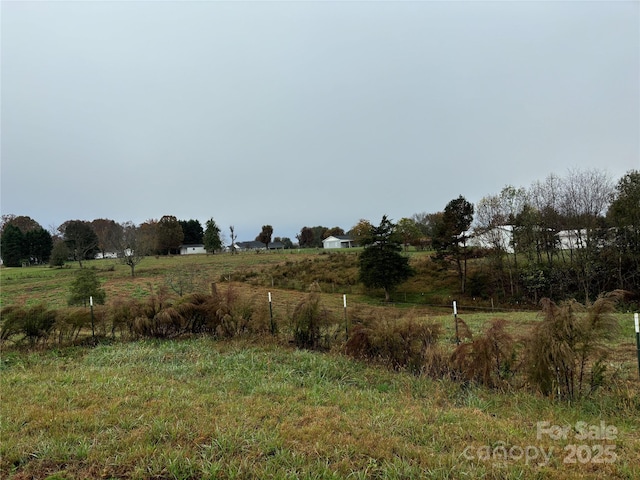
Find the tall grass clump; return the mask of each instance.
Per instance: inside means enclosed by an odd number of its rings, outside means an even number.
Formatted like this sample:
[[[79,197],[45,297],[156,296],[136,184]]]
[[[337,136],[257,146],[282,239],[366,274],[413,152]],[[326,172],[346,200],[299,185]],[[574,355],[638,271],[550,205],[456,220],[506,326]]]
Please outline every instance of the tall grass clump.
[[[440,376],[448,369],[446,360],[443,352],[437,344],[442,332],[442,325],[421,321],[411,316],[396,319],[378,319],[366,325],[360,324],[355,326],[345,346],[345,352],[349,355],[354,357],[382,363],[396,370],[405,369],[415,373],[423,373],[433,376]]]
[[[55,325],[59,344],[68,343],[78,340],[80,334],[83,329],[91,327],[91,314],[89,309],[85,308],[72,308],[64,310],[59,310],[57,316],[56,324]]]
[[[48,309],[45,305],[40,304],[31,307],[13,306],[5,307],[0,313],[1,322],[0,329],[0,339],[5,341],[13,337],[18,337],[16,343],[28,342],[32,346],[41,343],[46,343],[56,323],[57,311]]]
[[[308,295],[297,304],[292,313],[291,320],[293,335],[293,341],[298,348],[311,349],[329,349],[331,346],[331,340],[333,336],[331,330],[332,321],[330,312],[320,304],[320,297],[317,291],[313,289]]]
[[[516,340],[506,331],[507,321],[500,319],[494,319],[486,330],[481,336],[474,338],[469,334],[471,341],[462,343],[456,347],[451,357],[452,375],[455,379],[463,381],[472,381],[493,388],[506,387],[515,375],[518,358]],[[470,331],[465,327],[464,331]]]
[[[530,338],[526,340],[527,348],[525,361],[528,366],[527,373],[529,381],[540,390],[543,394],[571,400],[590,394],[605,382],[605,361],[608,350],[605,342],[614,337],[620,327],[613,315],[617,296],[613,294],[599,296],[593,304],[585,306],[573,300],[557,304],[548,299],[543,299],[542,304],[543,320],[535,328]]]
[[[255,307],[255,299],[241,296],[230,286],[221,294],[214,289],[211,294],[193,293],[176,299],[169,297],[165,288],[161,288],[156,294],[152,294],[145,302],[135,307],[125,304],[119,307],[120,316],[135,315],[134,319],[118,317],[118,322],[132,322],[131,331],[135,336],[157,338],[174,338],[191,334],[207,334],[220,338],[230,338],[247,333],[257,333],[265,331],[267,323],[263,312]]]

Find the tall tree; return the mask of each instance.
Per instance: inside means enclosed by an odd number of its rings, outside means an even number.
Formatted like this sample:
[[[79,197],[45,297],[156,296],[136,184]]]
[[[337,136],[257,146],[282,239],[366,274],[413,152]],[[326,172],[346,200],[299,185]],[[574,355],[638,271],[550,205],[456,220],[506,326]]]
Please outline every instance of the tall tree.
[[[271,242],[273,231],[273,227],[270,225],[263,225],[260,233],[256,238],[255,240],[265,244],[265,249],[268,249],[268,247]]]
[[[617,183],[607,215],[610,223],[615,228],[615,252],[617,256],[617,273],[619,288],[630,290],[640,290],[640,170],[630,170]]]
[[[306,226],[301,229],[300,233],[296,237],[300,248],[310,248],[314,246],[314,234],[313,230],[309,227]]]
[[[448,255],[452,255],[457,268],[461,291],[464,294],[466,284],[468,251],[467,244],[469,236],[469,229],[473,220],[474,209],[474,205],[466,200],[461,194],[459,197],[450,201],[445,208],[443,213],[442,220],[438,228],[438,232],[434,240],[434,245],[441,259]]]
[[[37,229],[28,231],[25,235],[25,241],[29,259],[39,264],[48,262],[50,257],[53,246],[52,238],[49,232],[41,227]]]
[[[103,258],[108,251],[113,251],[117,246],[122,233],[122,226],[117,223],[113,220],[105,219],[96,219],[91,222],[91,225],[98,239],[98,248],[102,254]]]
[[[155,219],[148,219],[139,226],[139,234],[149,250],[148,254],[153,254],[157,255],[162,253],[160,248],[158,236],[158,226],[159,222]]]
[[[206,228],[204,234],[203,240],[204,246],[206,251],[213,254],[217,251],[222,250],[222,244],[221,231],[212,217],[206,223]]]
[[[525,189],[516,189],[511,186],[505,186],[499,195],[490,195],[482,198],[478,203],[474,231],[474,235],[483,240],[483,245],[491,251],[489,257],[492,262],[491,276],[499,282],[505,296],[507,293],[504,280],[505,272],[508,277],[510,294],[514,295],[517,289],[517,284],[514,272],[517,268],[517,254],[513,235],[515,221],[523,207],[526,197]]]
[[[3,263],[8,267],[19,267],[26,254],[25,247],[25,240],[24,235],[18,227],[12,224],[8,224],[3,228],[1,239],[1,252]]]
[[[605,172],[597,170],[572,170],[562,181],[561,211],[565,220],[565,228],[569,228],[569,238],[575,239],[575,246],[570,251],[570,259],[575,268],[576,275],[584,294],[584,298],[588,303],[591,293],[600,294],[594,290],[594,284],[597,274],[595,266],[602,242],[598,241],[602,233],[603,216],[609,203],[613,190],[613,184],[609,176]]]
[[[558,233],[566,227],[561,214],[562,206],[562,179],[556,175],[551,174],[542,182],[538,181],[533,183],[529,191],[529,198],[531,205],[537,212],[537,227],[535,230],[535,240],[536,244],[535,248],[538,258],[538,263],[542,263],[545,259],[549,267],[553,266],[553,262],[558,253],[558,246],[559,242]]]
[[[413,245],[417,243],[421,236],[421,232],[415,221],[412,219],[404,217],[400,219],[397,224],[397,229],[403,244],[405,251],[408,250],[408,245]]]
[[[78,220],[74,220],[63,223],[60,228],[63,234],[63,238],[75,260],[79,262],[80,268],[83,268],[82,261],[94,257],[98,248],[98,238],[89,222]]]
[[[199,220],[189,219],[191,220],[180,220],[179,222],[181,227],[184,234],[183,243],[186,244],[203,244],[204,232],[203,228]]]
[[[63,267],[70,256],[70,252],[65,242],[58,238],[55,242],[51,251],[51,255],[49,260],[50,266],[59,267]]]
[[[413,275],[413,271],[409,265],[408,257],[402,255],[401,240],[397,233],[396,226],[384,215],[378,227],[372,227],[370,235],[363,239],[364,249],[359,258],[359,280],[368,288],[383,288],[385,296],[385,301],[389,301],[391,291],[398,285]]]
[[[183,242],[184,236],[181,225],[175,216],[165,215],[159,220],[157,227],[158,244],[160,252],[166,252],[166,254],[170,254],[178,249]]]
[[[371,236],[373,228],[372,224],[366,219],[360,219],[357,224],[350,229],[349,234],[352,239],[356,245],[364,245],[369,237]]]

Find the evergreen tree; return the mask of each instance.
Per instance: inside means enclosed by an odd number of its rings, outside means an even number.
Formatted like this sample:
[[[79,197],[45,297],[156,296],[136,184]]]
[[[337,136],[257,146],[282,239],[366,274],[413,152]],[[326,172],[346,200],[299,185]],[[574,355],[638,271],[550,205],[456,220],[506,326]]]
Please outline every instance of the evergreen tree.
[[[385,295],[385,300],[389,302],[391,291],[398,285],[409,278],[414,273],[409,264],[409,259],[401,254],[402,249],[401,242],[396,230],[396,226],[384,215],[379,227],[372,227],[370,235],[362,240],[364,249],[359,258],[360,269],[359,274],[360,281],[368,288],[383,288]]]
[[[468,239],[468,231],[473,220],[474,210],[474,205],[466,200],[461,194],[459,197],[450,201],[445,208],[442,216],[436,230],[436,235],[433,240],[433,246],[441,260],[450,254],[454,258],[458,272],[460,283],[461,293],[465,293],[465,288],[467,272],[467,263],[468,251],[466,243]]]
[[[102,288],[99,280],[94,270],[90,269],[82,269],[77,272],[75,280],[72,283],[70,289],[70,296],[68,300],[68,305],[81,305],[86,307],[89,303],[90,296],[93,298],[94,303],[101,304],[105,304],[106,292]]]
[[[25,242],[27,249],[29,258],[37,263],[44,263],[48,262],[50,257],[53,246],[53,241],[50,233],[42,228],[28,231],[25,235]]]
[[[12,224],[7,224],[3,230],[0,242],[1,244],[0,249],[1,247],[2,260],[7,267],[19,267],[26,254],[25,241],[24,235],[20,229]]]
[[[181,227],[184,235],[182,242],[185,244],[191,244],[191,245],[203,243],[204,231],[201,224],[198,220],[191,219],[186,221],[181,219],[179,222]]]
[[[222,247],[221,230],[217,225],[213,218],[210,218],[206,223],[206,229],[205,229],[203,241],[206,251],[213,254],[216,251],[221,249]]]

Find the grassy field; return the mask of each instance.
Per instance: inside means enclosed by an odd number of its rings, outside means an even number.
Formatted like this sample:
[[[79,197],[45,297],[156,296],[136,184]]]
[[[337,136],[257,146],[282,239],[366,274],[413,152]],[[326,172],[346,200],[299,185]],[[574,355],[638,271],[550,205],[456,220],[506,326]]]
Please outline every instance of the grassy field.
[[[640,473],[637,385],[628,384],[628,390],[603,395],[575,405],[553,403],[546,399],[523,393],[502,394],[372,367],[335,355],[296,350],[247,341],[215,342],[204,337],[181,341],[150,341],[3,355],[2,363],[1,478],[116,478],[480,478],[637,478]],[[610,429],[607,438],[579,439],[580,423],[600,429],[596,436]],[[572,425],[566,439],[553,439],[543,428]],[[580,447],[579,457],[573,457],[571,444]]]
[[[632,315],[617,314],[622,329],[609,345],[611,383],[590,396],[574,402],[554,401],[526,389],[500,391],[447,379],[436,380],[350,359],[338,344],[329,352],[300,351],[289,344],[286,330],[278,336],[246,336],[224,341],[201,335],[175,340],[103,341],[95,346],[65,346],[50,342],[46,348],[26,349],[4,344],[0,364],[0,478],[25,479],[120,478],[124,479],[337,478],[371,479],[432,478],[554,479],[640,478],[640,390],[635,353]],[[326,267],[342,260],[313,252],[295,253],[146,258],[132,279],[128,268],[109,261],[91,261],[107,291],[107,306],[117,298],[147,297],[177,271],[186,272],[196,288],[205,291],[216,281],[219,289],[230,283],[243,294],[265,299],[272,291],[275,317],[284,325],[294,306],[306,295],[307,288],[290,288],[314,278],[322,285],[321,303],[341,316],[343,292],[349,287],[349,315],[406,315],[443,325],[443,341],[452,349],[455,332],[451,311],[415,306],[378,307],[351,283],[341,284],[323,271],[331,270],[348,279],[350,270]],[[1,305],[46,303],[52,308],[65,308],[69,284],[78,267],[0,269]],[[505,318],[513,335],[524,334],[540,320],[536,312],[481,312],[461,307],[459,317],[477,334],[494,318]],[[289,277],[297,271],[306,280],[292,283]]]

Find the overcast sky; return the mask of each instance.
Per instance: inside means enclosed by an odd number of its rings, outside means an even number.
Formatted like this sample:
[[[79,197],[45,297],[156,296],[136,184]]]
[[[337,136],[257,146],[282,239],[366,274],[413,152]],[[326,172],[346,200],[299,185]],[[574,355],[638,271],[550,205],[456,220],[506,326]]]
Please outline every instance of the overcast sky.
[[[107,218],[138,223],[167,214],[203,222],[213,217],[228,239],[229,225],[235,225],[239,240],[252,240],[266,223],[274,226],[274,235],[294,238],[303,226],[339,226],[348,231],[362,217],[377,225],[384,213],[394,221],[421,212],[437,212],[460,193],[473,203],[507,185],[527,187],[553,173],[563,176],[572,168],[606,170],[616,182],[627,170],[640,168],[640,3],[634,1],[496,2],[337,2],[167,2],[155,1],[59,2],[1,2],[1,214],[29,215],[46,228],[73,219]]]

